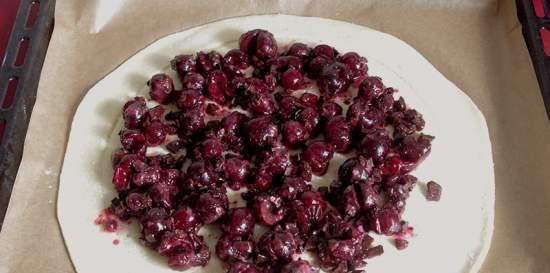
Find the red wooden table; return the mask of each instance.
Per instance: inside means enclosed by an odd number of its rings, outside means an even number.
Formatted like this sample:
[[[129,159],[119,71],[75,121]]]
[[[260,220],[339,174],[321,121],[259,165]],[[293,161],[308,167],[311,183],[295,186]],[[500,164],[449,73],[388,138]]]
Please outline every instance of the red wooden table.
[[[16,17],[17,11],[21,0],[0,0],[0,57],[3,65],[4,61],[4,55],[6,51],[7,46],[10,35]]]

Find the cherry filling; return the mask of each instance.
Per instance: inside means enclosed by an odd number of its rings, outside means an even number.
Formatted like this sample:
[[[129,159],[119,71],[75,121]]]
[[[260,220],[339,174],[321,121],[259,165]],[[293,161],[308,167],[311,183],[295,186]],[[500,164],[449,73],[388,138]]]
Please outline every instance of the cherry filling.
[[[273,35],[265,30],[255,29],[241,35],[238,48],[224,54],[214,51],[177,56],[170,62],[179,79],[173,79],[167,74],[156,74],[148,82],[150,99],[161,105],[148,107],[146,98],[136,97],[126,103],[121,111],[125,126],[120,133],[121,148],[113,152],[113,183],[118,195],[96,221],[107,231],[117,231],[120,227],[119,220],[136,219],[140,224],[143,243],[168,259],[168,265],[180,269],[207,265],[212,252],[228,264],[227,272],[258,273],[262,272],[303,273],[318,272],[318,267],[330,272],[364,272],[365,260],[383,254],[383,247],[373,245],[372,233],[394,236],[396,249],[405,249],[409,243],[405,238],[412,230],[402,218],[410,192],[418,180],[410,174],[429,154],[433,137],[421,133],[425,124],[421,114],[408,106],[403,98],[394,99],[395,89],[386,87],[381,78],[368,74],[367,59],[354,52],[341,54],[331,46],[323,44],[313,47],[295,42],[283,53]],[[338,169],[338,175],[328,187],[315,188],[310,182],[314,176],[324,176],[336,154],[345,154],[348,158]],[[223,232],[214,249],[209,249],[199,232],[204,225],[215,225]],[[230,207],[226,189],[243,190],[244,207]],[[438,202],[442,189],[434,181],[427,183],[426,199]],[[315,265],[298,257],[307,249],[318,257]],[[256,224],[267,227],[268,231],[258,239],[253,235]],[[148,149],[166,148],[168,155],[149,155]],[[314,84],[319,87],[319,95],[305,91]],[[175,90],[173,80],[181,81],[182,90]],[[345,112],[341,104],[344,100],[349,106]],[[352,97],[351,86],[357,89],[357,95]],[[244,115],[237,107],[249,113]]]

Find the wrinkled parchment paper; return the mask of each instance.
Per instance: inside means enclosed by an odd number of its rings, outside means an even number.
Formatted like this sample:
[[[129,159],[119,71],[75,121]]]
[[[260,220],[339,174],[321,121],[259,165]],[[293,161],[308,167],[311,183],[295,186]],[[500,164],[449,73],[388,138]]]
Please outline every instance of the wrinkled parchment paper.
[[[56,216],[57,186],[71,121],[77,106],[88,89],[126,59],[157,39],[171,33],[223,18],[255,14],[278,13],[333,18],[367,26],[393,35],[412,45],[448,78],[471,97],[485,115],[490,130],[496,174],[496,207],[495,230],[492,246],[481,273],[535,273],[550,272],[550,124],[547,119],[533,69],[524,43],[513,0],[378,0],[263,1],[103,0],[57,0],[55,26],[40,81],[38,94],[26,139],[24,154],[0,238],[0,273],[55,273],[74,272],[62,238]],[[426,257],[427,271],[430,257]],[[456,139],[456,145],[460,145],[460,139]]]

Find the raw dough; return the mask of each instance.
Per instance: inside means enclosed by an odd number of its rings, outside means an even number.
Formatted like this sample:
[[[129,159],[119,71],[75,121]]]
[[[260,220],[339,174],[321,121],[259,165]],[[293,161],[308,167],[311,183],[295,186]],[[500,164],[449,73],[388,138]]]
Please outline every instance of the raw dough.
[[[405,251],[397,251],[388,238],[376,237],[376,242],[384,245],[385,255],[369,260],[368,273],[434,272],[439,273],[472,273],[478,271],[489,249],[493,229],[494,209],[494,175],[490,141],[485,119],[469,98],[410,46],[394,37],[365,27],[343,22],[319,18],[282,15],[264,15],[223,20],[167,36],[146,47],[96,84],[83,99],[75,114],[60,179],[58,203],[58,217],[69,253],[78,273],[112,272],[125,273],[174,272],[158,254],[140,245],[138,224],[126,225],[119,234],[101,232],[94,220],[116,194],[111,182],[112,172],[110,154],[119,144],[116,135],[120,127],[121,107],[126,101],[140,92],[151,75],[163,71],[171,58],[178,54],[213,49],[223,52],[236,47],[239,34],[254,28],[267,29],[274,34],[279,44],[283,45],[296,41],[315,44],[326,43],[335,46],[340,52],[355,51],[369,60],[369,74],[382,77],[386,86],[396,87],[409,104],[424,114],[427,126],[424,132],[436,136],[431,154],[413,174],[423,181],[435,180],[444,187],[441,202],[427,202],[422,192],[424,185],[419,185],[411,194],[404,217],[414,226],[416,236],[410,239],[410,246]],[[221,264],[213,252],[211,260],[206,268],[194,268],[185,272],[224,272]],[[211,228],[201,230],[211,248],[216,242],[219,232]],[[322,180],[332,179],[343,157],[334,159],[328,174]],[[120,239],[120,245],[113,245],[113,239]]]

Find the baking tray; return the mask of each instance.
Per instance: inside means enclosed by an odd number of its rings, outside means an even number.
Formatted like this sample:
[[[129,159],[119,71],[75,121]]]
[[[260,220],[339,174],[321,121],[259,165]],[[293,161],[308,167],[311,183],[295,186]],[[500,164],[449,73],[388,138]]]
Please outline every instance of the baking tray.
[[[21,0],[0,71],[0,211],[0,231],[6,211],[15,179],[21,159],[26,132],[36,97],[36,93],[41,70],[53,28],[55,0]]]
[[[54,14],[55,0],[21,0],[17,15],[0,73],[0,231],[21,158],[26,131],[36,96],[36,91],[41,70],[54,23]],[[533,62],[549,119],[550,119],[550,2],[545,0],[516,0],[518,17],[522,25],[523,34]],[[547,34],[548,38],[546,53],[543,38]]]
[[[544,0],[516,0],[518,18],[522,25],[522,30],[537,76],[542,95],[545,105],[547,114],[550,120],[550,1]]]

